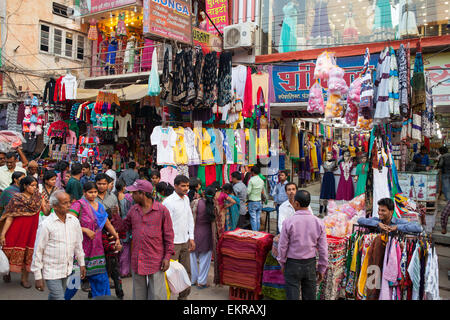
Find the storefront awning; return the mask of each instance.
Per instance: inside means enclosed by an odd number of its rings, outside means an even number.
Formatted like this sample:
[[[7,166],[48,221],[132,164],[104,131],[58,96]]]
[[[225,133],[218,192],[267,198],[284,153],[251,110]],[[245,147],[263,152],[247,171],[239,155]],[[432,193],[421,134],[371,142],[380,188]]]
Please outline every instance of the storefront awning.
[[[85,101],[92,100],[90,101],[96,100],[99,91],[106,91],[111,92],[117,94],[120,101],[132,101],[139,100],[147,96],[148,88],[147,84],[138,85],[134,84],[123,88],[111,90],[87,89],[83,89],[81,88],[77,89],[77,100],[81,100]]]

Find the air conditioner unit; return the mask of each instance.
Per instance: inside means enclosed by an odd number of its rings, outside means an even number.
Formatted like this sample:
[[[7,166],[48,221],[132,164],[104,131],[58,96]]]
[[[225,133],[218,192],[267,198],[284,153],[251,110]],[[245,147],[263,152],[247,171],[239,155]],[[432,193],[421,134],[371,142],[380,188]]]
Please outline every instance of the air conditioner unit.
[[[224,27],[224,36],[223,34],[224,48],[225,50],[230,49],[234,49],[243,47],[244,48],[250,48],[254,46],[255,38],[255,27],[254,23],[246,22],[247,23],[242,23],[228,26]]]

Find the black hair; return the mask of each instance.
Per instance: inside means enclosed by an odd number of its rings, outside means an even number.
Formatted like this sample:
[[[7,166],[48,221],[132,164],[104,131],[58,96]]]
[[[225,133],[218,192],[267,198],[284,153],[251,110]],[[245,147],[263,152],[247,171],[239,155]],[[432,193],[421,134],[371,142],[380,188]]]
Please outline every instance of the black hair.
[[[309,206],[311,201],[310,193],[308,191],[304,190],[298,190],[295,196],[295,201],[299,203],[302,208],[305,208]]]
[[[13,185],[15,182],[15,180],[20,178],[26,174],[24,173],[19,171],[15,171],[12,175],[12,181],[10,185]]]
[[[151,162],[148,160],[146,160],[145,165],[146,166],[150,167],[151,166]]]
[[[443,146],[439,148],[439,152],[442,154],[444,154],[448,153],[448,148],[445,146]]]
[[[49,170],[44,173],[43,182],[50,180],[52,178],[57,176],[56,172],[52,170]]]
[[[91,166],[88,162],[84,162],[82,165],[82,168],[85,168],[91,170]]]
[[[150,177],[151,179],[154,175],[155,176],[159,178],[161,178],[161,173],[160,175],[159,171],[153,170],[155,171],[150,172]]]
[[[215,207],[214,198],[216,194],[216,190],[214,187],[210,186],[205,190],[205,203],[207,216],[208,216],[211,222],[215,221],[216,218],[215,213]]]
[[[377,206],[383,206],[387,207],[389,211],[393,211],[394,209],[394,201],[390,198],[383,198],[379,200],[377,204],[379,205]]]
[[[116,183],[115,186],[116,190],[116,194],[117,194],[121,191],[126,187],[126,184],[123,179],[119,179]]]
[[[238,171],[236,171],[232,173],[231,176],[233,178],[237,179],[239,181],[243,180],[242,179],[242,174]]]
[[[106,173],[105,176],[106,174],[106,179],[108,184],[112,182],[113,180],[114,182],[114,179],[108,175]]]
[[[93,189],[99,190],[98,189],[95,183],[94,183],[90,181],[86,182],[83,186],[83,192],[87,192]]]
[[[108,169],[112,169],[112,167],[113,163],[111,159],[106,159],[103,161],[103,165],[104,164],[110,168]]]
[[[9,152],[5,154],[5,158],[7,159],[14,158],[16,159],[16,154],[13,152]]]
[[[232,184],[228,183],[227,183],[222,186],[222,190],[225,191],[230,192],[232,195],[234,192]]]
[[[72,176],[77,175],[82,173],[82,165],[79,163],[74,163],[72,166],[71,170],[71,174]]]
[[[428,150],[426,146],[421,146],[420,151],[428,151]]]
[[[293,185],[297,188],[295,189],[298,190],[298,186],[293,182],[290,182],[286,184],[285,187],[285,191],[287,191],[288,186]]]
[[[156,187],[156,192],[157,192],[162,195],[165,196],[165,195],[168,185],[166,182],[160,182],[156,184],[155,189]]]
[[[164,196],[166,197],[172,195],[172,194],[175,190],[173,186],[171,184],[167,184],[167,187],[165,191],[165,195]]]
[[[192,177],[191,179],[190,177],[189,185],[189,189],[194,190],[198,187],[199,184],[201,184],[201,182],[198,178],[194,177]]]
[[[288,175],[286,171],[280,170],[278,174],[284,174],[287,178],[288,176]]]
[[[174,180],[174,185],[180,185],[182,183],[189,183],[189,178],[183,175],[177,175]]]
[[[64,160],[57,162],[55,166],[54,165],[54,170],[61,172],[63,172],[69,168],[69,163],[66,161],[62,161]]]
[[[135,169],[136,168],[136,164],[133,160],[132,162],[129,162],[128,167],[131,169]]]
[[[97,182],[104,179],[105,180],[109,183],[109,179],[108,181],[109,176],[104,173],[101,173],[97,174],[95,178],[95,182]]]
[[[206,187],[211,187],[215,188],[216,192],[219,190],[220,190],[220,183],[217,181],[215,181],[208,186]]]
[[[33,176],[27,176],[22,179],[21,178],[20,185],[20,192],[24,192],[26,187],[30,185],[34,182],[38,182],[37,181]]]
[[[260,170],[259,166],[255,166],[257,165],[253,166],[251,169],[251,172],[255,174],[255,175],[259,175],[261,171]]]

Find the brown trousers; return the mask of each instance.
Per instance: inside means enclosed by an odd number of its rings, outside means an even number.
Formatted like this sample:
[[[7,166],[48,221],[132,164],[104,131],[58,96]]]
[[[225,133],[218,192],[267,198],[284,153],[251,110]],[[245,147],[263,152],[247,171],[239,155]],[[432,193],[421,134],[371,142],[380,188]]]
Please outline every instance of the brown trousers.
[[[187,243],[178,244],[174,244],[174,253],[171,258],[173,260],[178,260],[179,263],[183,265],[186,270],[188,274],[190,279],[191,279],[190,257],[189,246],[189,242],[185,242]],[[190,287],[179,293],[178,300],[183,300],[187,299],[187,298],[190,293],[191,288]]]

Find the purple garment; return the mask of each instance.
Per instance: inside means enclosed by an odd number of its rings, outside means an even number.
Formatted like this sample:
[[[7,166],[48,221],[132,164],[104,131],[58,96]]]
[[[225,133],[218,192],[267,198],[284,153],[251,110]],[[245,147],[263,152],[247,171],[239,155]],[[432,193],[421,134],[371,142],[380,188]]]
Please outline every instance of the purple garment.
[[[141,66],[142,68],[141,72],[150,71],[151,67],[152,59],[152,55],[155,48],[153,47],[154,43],[154,41],[150,39],[146,38],[145,40],[142,57],[142,62]]]
[[[353,199],[354,197],[354,188],[351,173],[353,169],[353,164],[350,168],[348,172],[345,172],[346,169],[343,166],[344,162],[340,162],[342,163],[339,166],[341,175],[339,181],[336,197],[336,200],[343,200],[348,201]],[[347,176],[348,179],[346,179],[346,174]]]
[[[199,165],[191,165],[188,167],[189,173],[189,177],[197,177],[198,175],[198,171]]]
[[[119,261],[120,265],[120,273],[122,277],[124,277],[129,274],[130,274],[131,256],[130,251],[130,242],[125,242],[127,243],[123,243],[123,249],[120,253]]]
[[[283,221],[282,230],[278,247],[278,255],[277,259],[282,267],[285,265],[287,258],[296,259],[306,259],[315,258],[317,252],[319,253],[318,270],[320,273],[324,273],[328,265],[328,249],[325,226],[323,221],[311,214],[310,210],[298,210],[293,216],[288,218]]]
[[[83,198],[72,204],[70,211],[71,211],[77,214],[82,228],[86,228],[95,232],[95,237],[92,241],[87,235],[83,233],[83,249],[85,254],[85,258],[88,269],[88,275],[92,275],[104,272],[107,269],[100,268],[96,269],[95,266],[101,266],[105,267],[105,256],[102,239],[102,229],[99,228],[96,216],[91,205]],[[98,203],[99,211],[102,204]],[[91,271],[89,267],[95,269]]]
[[[327,2],[321,0],[316,2],[314,10],[315,10],[315,14],[314,21],[311,33],[311,37],[330,37],[332,36],[330,27],[329,23],[328,10],[328,6]]]
[[[195,253],[205,253],[213,249],[213,245],[212,230],[211,221],[206,210],[206,200],[200,199],[198,202],[197,212],[196,217],[194,233],[194,237],[196,246]]]
[[[17,124],[22,125],[23,121],[25,117],[25,105],[22,103],[21,103],[18,108],[17,117]]]
[[[397,284],[397,280],[399,276],[398,271],[399,273],[399,266],[400,262],[397,257],[396,241],[397,240],[393,239],[388,242],[388,246],[385,251],[384,261],[383,266],[383,270],[379,300],[392,300],[392,294],[393,286],[390,286],[390,284]]]

